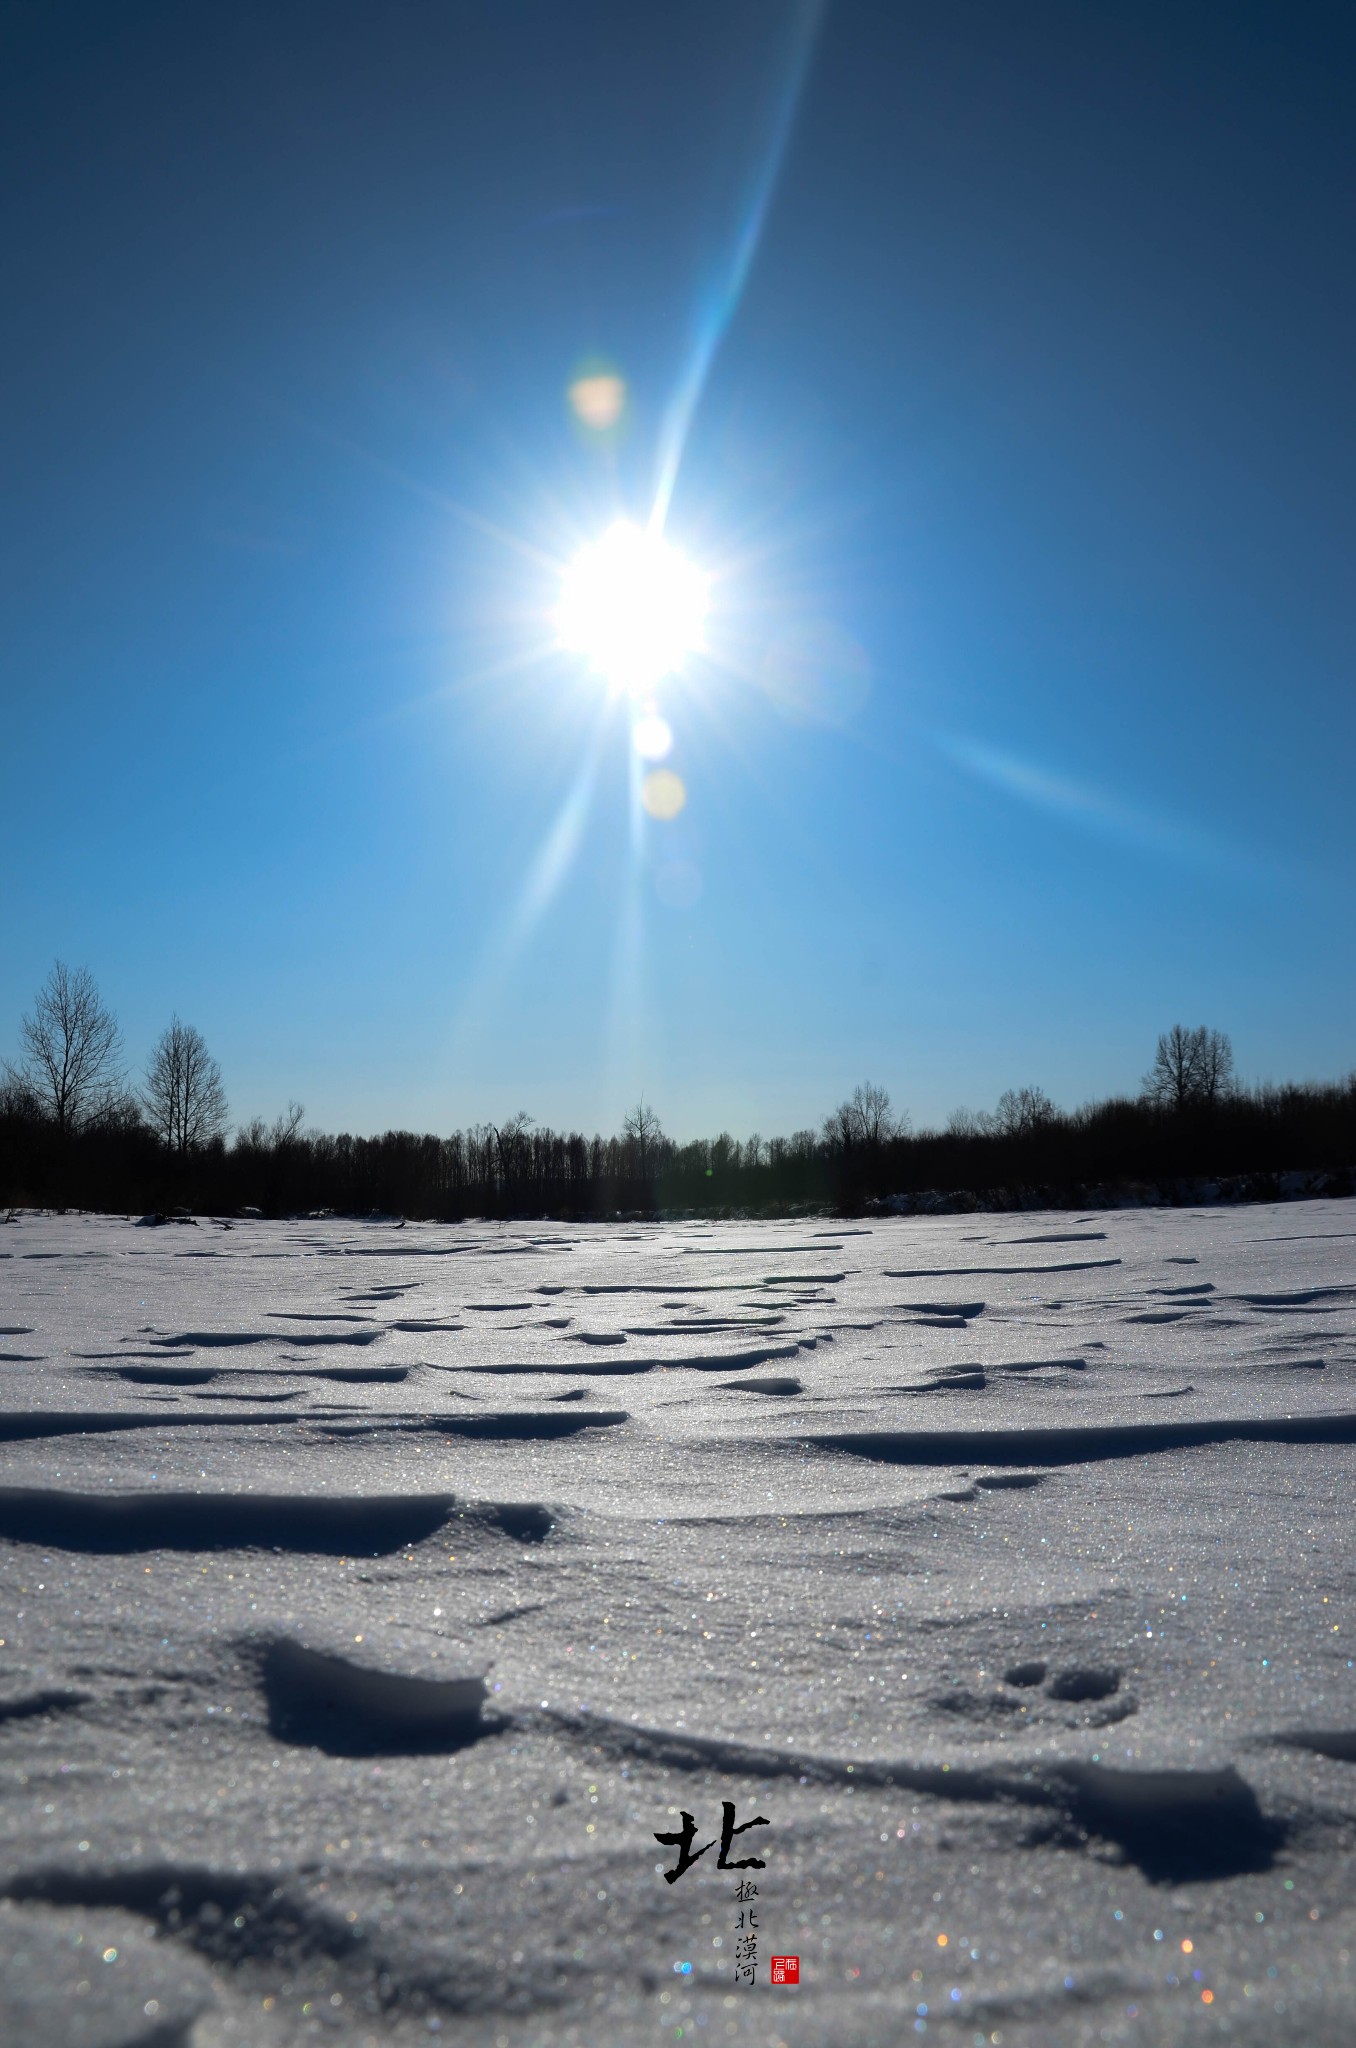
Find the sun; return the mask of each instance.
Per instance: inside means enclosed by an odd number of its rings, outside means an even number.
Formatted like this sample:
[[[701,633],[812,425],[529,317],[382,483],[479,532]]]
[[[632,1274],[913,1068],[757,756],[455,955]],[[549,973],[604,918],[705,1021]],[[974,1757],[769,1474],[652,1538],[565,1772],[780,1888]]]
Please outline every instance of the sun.
[[[659,536],[621,520],[578,555],[563,578],[556,622],[561,646],[586,657],[590,668],[605,677],[615,692],[642,698],[651,696],[663,679],[678,672],[689,654],[702,649],[708,598],[708,580],[692,562]]]

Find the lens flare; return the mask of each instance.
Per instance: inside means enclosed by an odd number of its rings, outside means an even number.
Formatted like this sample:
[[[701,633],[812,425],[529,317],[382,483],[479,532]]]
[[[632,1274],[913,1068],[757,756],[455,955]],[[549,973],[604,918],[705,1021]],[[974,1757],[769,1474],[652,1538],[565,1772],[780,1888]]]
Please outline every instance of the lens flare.
[[[580,424],[596,433],[605,433],[617,426],[625,410],[627,393],[625,383],[621,376],[609,370],[597,370],[576,377],[568,388],[568,398],[572,411]]]
[[[673,744],[672,729],[663,717],[652,711],[637,718],[632,728],[632,742],[636,752],[643,760],[660,762],[671,752]]]
[[[678,816],[686,804],[687,796],[685,785],[677,774],[667,769],[659,769],[646,776],[641,788],[641,802],[650,816],[661,821],[668,821]]]
[[[564,577],[556,621],[561,646],[585,656],[590,668],[607,678],[614,691],[645,697],[666,677],[680,670],[688,654],[702,648],[708,597],[706,576],[657,534],[623,521],[615,523],[599,542],[583,550]]]

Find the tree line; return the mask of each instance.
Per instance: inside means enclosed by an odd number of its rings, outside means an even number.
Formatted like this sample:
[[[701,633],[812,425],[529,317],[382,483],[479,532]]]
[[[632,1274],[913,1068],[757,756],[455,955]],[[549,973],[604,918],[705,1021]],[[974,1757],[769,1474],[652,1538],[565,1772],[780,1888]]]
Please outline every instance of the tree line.
[[[89,972],[56,963],[20,1026],[20,1056],[0,1066],[0,1204],[134,1212],[389,1213],[452,1220],[472,1216],[584,1218],[635,1212],[737,1210],[766,1213],[816,1207],[852,1213],[884,1200],[910,1206],[1094,1203],[1138,1187],[1147,1199],[1193,1199],[1202,1180],[1233,1180],[1238,1193],[1267,1194],[1285,1171],[1329,1176],[1333,1192],[1350,1192],[1356,1155],[1356,1072],[1342,1083],[1241,1087],[1227,1033],[1177,1024],[1160,1037],[1139,1094],[1061,1111],[1037,1085],[1005,1090],[992,1111],[957,1110],[943,1130],[916,1130],[879,1084],[864,1082],[816,1127],[787,1136],[672,1140],[651,1105],[637,1103],[614,1136],[554,1131],[521,1112],[444,1136],[397,1131],[367,1138],[309,1130],[295,1101],[270,1124],[259,1117],[232,1130],[221,1072],[200,1031],[173,1016],[136,1077],[128,1074],[119,1027]]]

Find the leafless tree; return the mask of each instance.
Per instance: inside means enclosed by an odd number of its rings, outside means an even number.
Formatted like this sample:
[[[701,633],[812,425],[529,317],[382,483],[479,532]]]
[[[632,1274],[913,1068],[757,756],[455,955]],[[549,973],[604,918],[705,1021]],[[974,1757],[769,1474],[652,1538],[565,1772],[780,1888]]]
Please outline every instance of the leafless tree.
[[[116,1101],[121,1077],[121,1038],[115,1017],[103,1004],[93,978],[87,969],[71,970],[58,959],[36,997],[33,1014],[22,1019],[21,1029],[24,1051],[16,1077],[54,1121],[62,1138],[87,1122]]]
[[[1198,1082],[1200,1099],[1211,1106],[1234,1091],[1234,1059],[1229,1036],[1219,1030],[1202,1030],[1197,1033],[1199,1043]]]
[[[1228,1034],[1202,1026],[1192,1030],[1177,1024],[1159,1037],[1152,1066],[1142,1085],[1147,1099],[1180,1112],[1192,1106],[1212,1106],[1232,1090],[1234,1073],[1233,1053]]]
[[[858,1085],[851,1098],[838,1106],[825,1121],[824,1138],[833,1149],[846,1150],[856,1146],[876,1147],[908,1130],[907,1113],[895,1114],[887,1089],[868,1081]]]
[[[527,1177],[526,1168],[530,1155],[530,1134],[534,1127],[534,1119],[521,1110],[499,1127],[488,1127],[493,1133],[498,1159],[498,1170],[501,1183],[507,1186]]]
[[[157,1043],[148,1062],[142,1104],[148,1120],[168,1149],[182,1157],[224,1135],[228,1119],[227,1103],[217,1062],[211,1056],[201,1033],[175,1016]]]
[[[7,1061],[0,1063],[0,1116],[27,1119],[42,1115],[41,1104],[30,1082],[24,1073]]]
[[[285,1110],[276,1118],[269,1134],[270,1141],[275,1151],[294,1144],[299,1137],[305,1112],[303,1104],[290,1099]]]
[[[1017,1090],[1005,1090],[987,1127],[996,1134],[1007,1137],[1024,1137],[1032,1135],[1054,1121],[1058,1114],[1055,1104],[1041,1088],[1028,1086]]]
[[[639,1175],[642,1180],[648,1179],[655,1161],[655,1156],[663,1139],[662,1126],[656,1113],[644,1104],[643,1097],[625,1117],[623,1127],[624,1134],[635,1147]]]
[[[1143,1082],[1143,1091],[1146,1097],[1162,1105],[1182,1109],[1194,1094],[1195,1054],[1195,1032],[1178,1024],[1159,1036],[1153,1063]]]
[[[296,1101],[289,1101],[286,1111],[279,1114],[269,1126],[259,1114],[237,1129],[234,1144],[239,1151],[276,1152],[294,1146],[299,1138],[305,1107]]]

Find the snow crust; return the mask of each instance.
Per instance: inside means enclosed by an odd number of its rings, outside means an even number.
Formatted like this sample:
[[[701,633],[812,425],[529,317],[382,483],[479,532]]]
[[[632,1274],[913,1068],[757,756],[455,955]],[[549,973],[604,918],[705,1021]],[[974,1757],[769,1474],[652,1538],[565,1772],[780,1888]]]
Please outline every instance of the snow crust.
[[[1343,2048],[1351,2041],[1356,1655],[1351,1511],[1356,1464],[1356,1202],[1322,1201],[1251,1209],[895,1219],[868,1225],[446,1226],[201,1219],[181,1227],[25,1214],[0,1229],[0,2039],[43,2048],[453,2040],[482,2048],[688,2040],[876,2048],[930,2036],[956,2048],[1214,2040]],[[715,1838],[730,1800],[764,1869],[719,1870],[714,1850],[667,1884],[684,1813]],[[758,1882],[758,1981],[735,1984],[738,1881]],[[799,1988],[770,1984],[772,1955],[800,1956]]]

